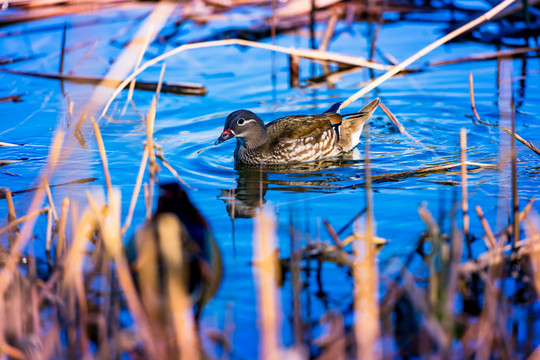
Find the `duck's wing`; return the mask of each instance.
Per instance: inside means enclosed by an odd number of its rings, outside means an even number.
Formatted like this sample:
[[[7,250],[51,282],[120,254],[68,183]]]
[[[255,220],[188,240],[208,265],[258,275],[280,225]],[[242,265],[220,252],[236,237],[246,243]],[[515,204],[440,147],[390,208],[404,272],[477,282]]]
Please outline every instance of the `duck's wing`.
[[[325,114],[313,115],[301,115],[289,116],[277,119],[267,125],[268,130],[270,137],[276,137],[278,141],[303,139],[310,137],[317,137],[327,131],[332,129],[332,124],[341,122],[341,116],[335,113],[323,113]]]

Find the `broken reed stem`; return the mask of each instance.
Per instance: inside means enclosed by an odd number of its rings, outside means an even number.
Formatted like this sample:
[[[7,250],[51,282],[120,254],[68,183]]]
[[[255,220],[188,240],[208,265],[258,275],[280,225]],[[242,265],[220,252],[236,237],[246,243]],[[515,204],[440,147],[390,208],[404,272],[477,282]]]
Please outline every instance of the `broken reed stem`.
[[[443,44],[468,31],[488,20],[508,6],[515,2],[515,0],[505,0],[489,11],[477,18],[455,30],[443,37],[427,46],[385,73],[351,96],[341,104],[340,109],[344,108],[395,75],[420,58]]]
[[[334,35],[335,29],[338,19],[339,15],[337,11],[333,10],[324,32],[319,48],[320,51],[327,51],[329,45]]]
[[[177,216],[173,214],[161,214],[157,221],[157,229],[160,251],[162,257],[165,261],[167,272],[168,293],[167,295],[172,316],[172,321],[176,337],[176,345],[180,353],[180,358],[197,360],[200,356],[198,340],[196,334],[191,301],[189,294],[186,291],[187,288],[184,283],[183,275],[185,270],[182,256],[183,252],[182,246],[185,239],[181,238],[189,236],[186,231],[180,223]]]
[[[103,171],[106,183],[108,197],[110,202],[110,198],[112,195],[112,186],[111,179],[108,167],[108,161],[103,141],[99,127],[95,119],[92,116],[92,123],[94,130],[101,159],[103,168]]]
[[[271,214],[263,211],[261,211],[260,215],[257,219],[255,226],[255,232],[254,241],[255,257],[260,264],[258,268],[254,266],[255,276],[258,280],[258,315],[261,327],[259,336],[261,349],[259,353],[261,359],[277,359],[281,358],[278,336],[281,332],[278,330],[279,318],[280,314],[279,310],[275,285],[277,267],[276,258],[273,253],[274,247],[276,242],[275,233],[275,220]]]
[[[62,205],[62,209],[60,218],[58,226],[58,236],[56,248],[56,259],[60,258],[63,254],[65,247],[66,232],[67,218],[70,202],[69,198],[65,197],[63,200]]]
[[[462,195],[462,201],[463,223],[463,230],[465,238],[468,242],[469,232],[469,225],[468,202],[467,175],[466,158],[467,140],[466,133],[466,129],[462,128],[460,132],[461,161]]]
[[[514,249],[515,249],[520,237],[520,231],[519,208],[519,201],[517,179],[517,161],[516,140],[515,136],[512,136],[511,145],[511,168],[512,190],[512,199],[513,221],[513,245]],[[511,93],[511,117],[512,133],[516,134],[515,133],[515,111],[514,104],[513,93]]]
[[[52,240],[52,235],[53,219],[51,207],[49,206],[47,213],[46,237],[46,252],[49,253],[50,251]]]
[[[354,285],[354,331],[357,348],[356,359],[379,359],[381,355],[378,343],[380,335],[379,320],[378,293],[378,280],[377,271],[374,260],[373,227],[373,204],[371,190],[371,178],[369,148],[369,141],[365,141],[365,165],[366,187],[366,239],[362,241],[357,239],[354,243],[354,263],[353,267]],[[370,137],[366,136],[366,140]]]
[[[147,213],[149,208],[151,212],[154,189],[155,178],[157,173],[159,169],[156,162],[156,158],[155,151],[153,143],[153,137],[155,116],[157,103],[156,102],[157,100],[155,96],[152,100],[150,109],[146,117],[146,128],[147,142],[146,146],[148,151],[149,157],[149,176],[150,174],[148,189],[148,196]]]
[[[166,69],[166,63],[163,63],[161,69],[159,78],[156,90],[156,102],[160,101],[159,100],[160,95],[163,83],[164,74]]]
[[[134,67],[134,71],[136,71],[140,65],[148,46],[150,42],[150,40],[154,33],[152,24],[149,25],[149,30],[145,35],[143,41],[143,43],[138,56]],[[129,104],[131,102],[133,94],[135,88],[136,78],[134,78],[131,82],[129,88],[128,96],[125,104]]]
[[[471,106],[473,113],[478,120],[481,121],[480,117],[477,111],[475,104],[474,92],[473,81],[473,76],[472,72],[469,72],[469,88],[470,96]]]
[[[163,156],[162,154],[156,154],[156,158],[157,158],[162,161],[163,165],[170,171],[173,176],[185,186],[189,188],[191,188],[180,176],[178,173],[172,166]]]
[[[514,131],[505,127],[497,125],[487,123],[482,120],[479,115],[476,108],[475,103],[473,84],[473,77],[472,73],[469,73],[469,83],[471,106],[474,115],[479,123],[486,126],[495,127],[502,130],[511,136],[512,136],[538,155],[540,155],[540,150],[530,141],[525,139],[518,134]]]
[[[221,46],[235,45],[251,47],[293,55],[314,60],[331,61],[356,66],[361,66],[381,70],[387,70],[393,68],[390,66],[374,63],[358,57],[310,49],[300,49],[288,48],[281,46],[255,42],[239,39],[228,39],[226,40],[221,40],[182,45],[150,60],[146,62],[131,74],[116,88],[103,108],[100,118],[104,117],[112,103],[123,89],[137,76],[149,67],[154,65],[170,57],[187,50]]]
[[[39,209],[33,212],[28,214],[8,223],[6,226],[0,229],[0,234],[1,234],[11,229],[20,224],[36,217],[50,210],[49,209],[48,207],[44,207],[46,208]]]
[[[51,191],[48,181],[46,178],[43,178],[43,185],[45,188],[50,207],[51,212],[55,222],[59,221],[58,220],[58,216],[55,207]]]
[[[145,145],[143,152],[143,154],[137,175],[134,189],[131,198],[127,217],[121,231],[123,235],[130,226],[138,197],[140,192],[141,184],[142,186],[142,181],[148,160],[149,156],[148,149]]]
[[[11,251],[0,274],[0,299],[4,298],[5,293],[10,285],[13,274],[19,260],[20,254],[25,247],[28,240],[30,239],[37,217],[33,217],[25,222],[22,228],[11,247]],[[44,172],[46,177],[52,173],[58,161],[64,138],[64,132],[59,130],[54,137],[48,159],[48,165]],[[28,213],[30,214],[39,209],[43,202],[45,195],[44,187],[40,186],[36,191],[29,207]]]
[[[478,204],[475,208],[477,214],[480,220],[485,233],[488,240],[485,245],[490,249],[496,248],[498,245],[494,235],[487,221],[484,216],[484,214],[480,206]]]

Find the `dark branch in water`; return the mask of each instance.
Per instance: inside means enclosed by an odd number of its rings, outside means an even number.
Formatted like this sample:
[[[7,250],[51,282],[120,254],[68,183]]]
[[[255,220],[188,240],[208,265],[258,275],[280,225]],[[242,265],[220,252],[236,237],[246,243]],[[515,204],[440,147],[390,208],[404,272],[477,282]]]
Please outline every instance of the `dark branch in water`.
[[[5,69],[0,69],[0,71],[8,73],[36,77],[69,81],[74,83],[107,86],[105,87],[115,88],[123,82],[121,80],[97,78],[97,77],[76,76],[63,74],[37,73],[11,70]],[[198,84],[184,83],[172,84],[162,83],[161,92],[183,95],[204,96],[207,91],[204,85]],[[154,82],[136,81],[135,89],[151,91],[156,91],[158,83]]]

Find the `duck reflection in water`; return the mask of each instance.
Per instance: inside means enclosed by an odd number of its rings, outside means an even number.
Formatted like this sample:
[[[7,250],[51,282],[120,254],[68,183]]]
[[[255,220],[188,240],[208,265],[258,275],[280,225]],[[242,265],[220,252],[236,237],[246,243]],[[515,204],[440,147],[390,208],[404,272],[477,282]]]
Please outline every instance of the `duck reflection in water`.
[[[283,165],[255,165],[235,163],[235,169],[238,175],[235,189],[220,189],[219,198],[226,203],[226,210],[231,218],[253,218],[259,213],[259,209],[266,203],[265,197],[268,191],[276,189],[298,193],[311,192],[324,192],[335,191],[341,187],[336,182],[347,179],[335,171],[343,167],[349,167],[353,164],[358,163],[358,154],[354,151],[340,156],[314,162]]]

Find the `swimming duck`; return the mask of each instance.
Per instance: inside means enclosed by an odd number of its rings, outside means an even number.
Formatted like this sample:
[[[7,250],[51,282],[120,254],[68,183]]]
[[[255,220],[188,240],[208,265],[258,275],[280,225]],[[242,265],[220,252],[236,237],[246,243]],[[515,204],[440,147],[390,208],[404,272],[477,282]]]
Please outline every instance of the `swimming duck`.
[[[296,115],[283,117],[266,124],[254,113],[248,110],[237,110],[228,115],[225,122],[224,130],[216,142],[216,145],[236,136],[237,142],[234,157],[236,162],[246,164],[281,164],[313,161],[338,155],[351,150],[360,142],[359,138],[364,125],[379,105],[381,99],[377,98],[366,105],[358,113],[351,115],[345,119],[339,114],[340,103],[335,104],[324,113],[315,115]]]

